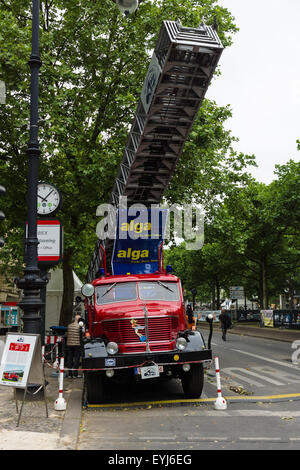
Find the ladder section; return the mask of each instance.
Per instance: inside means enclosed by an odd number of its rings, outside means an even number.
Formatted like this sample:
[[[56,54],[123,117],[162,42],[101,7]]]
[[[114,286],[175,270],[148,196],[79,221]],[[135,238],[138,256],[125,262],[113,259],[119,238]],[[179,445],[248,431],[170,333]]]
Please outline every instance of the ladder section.
[[[179,158],[220,58],[223,48],[216,31],[213,27],[202,24],[197,28],[183,27],[179,21],[164,21],[161,28],[155,50],[153,54],[143,86],[136,113],[128,138],[116,180],[111,195],[111,203],[118,209],[120,197],[126,196],[128,204],[141,203],[147,206],[160,202],[176,167]],[[99,269],[103,264],[103,251],[101,244],[105,247],[107,266],[109,272],[114,240],[107,239],[103,241],[97,241],[87,275],[87,282],[91,282],[96,276]]]
[[[223,49],[222,45],[215,30],[211,27],[203,24],[196,28],[183,27],[180,22],[164,21],[162,25],[157,44],[146,77],[137,109],[112,193],[111,201],[117,208],[120,196],[127,196],[129,204],[136,203],[142,203],[146,205],[159,203],[168,184],[174,172],[185,142],[189,135],[192,125],[203,100]]]

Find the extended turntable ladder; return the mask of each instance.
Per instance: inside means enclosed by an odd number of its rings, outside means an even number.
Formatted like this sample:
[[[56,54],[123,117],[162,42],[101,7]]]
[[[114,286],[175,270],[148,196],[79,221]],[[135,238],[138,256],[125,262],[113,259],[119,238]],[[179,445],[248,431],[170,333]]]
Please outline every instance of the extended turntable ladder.
[[[175,170],[177,162],[180,156],[219,60],[223,48],[215,28],[202,24],[197,28],[183,27],[179,21],[163,21],[156,47],[151,60],[133,123],[129,135],[117,177],[111,194],[111,203],[117,208],[121,197],[126,195],[128,206],[135,203],[141,203],[147,206],[159,203]],[[96,273],[103,262],[102,251],[99,246],[104,242],[98,240],[91,261],[87,277],[88,282],[95,278]],[[110,261],[114,240],[106,239],[105,247],[108,263]]]

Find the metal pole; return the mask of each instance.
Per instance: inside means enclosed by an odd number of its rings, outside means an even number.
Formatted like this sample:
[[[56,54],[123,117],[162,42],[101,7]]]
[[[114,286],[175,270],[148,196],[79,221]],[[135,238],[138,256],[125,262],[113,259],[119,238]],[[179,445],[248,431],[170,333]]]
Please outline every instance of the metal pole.
[[[38,136],[38,110],[39,88],[39,70],[41,63],[39,52],[39,16],[40,0],[33,0],[32,17],[32,51],[29,62],[31,73],[31,95],[30,118],[30,138],[27,149],[28,161],[28,188],[27,205],[28,203],[27,234],[25,240],[25,259],[26,265],[23,279],[17,279],[17,286],[23,290],[23,296],[19,304],[20,308],[25,312],[22,318],[24,325],[24,333],[40,334],[40,324],[41,318],[38,312],[43,305],[40,296],[40,290],[44,283],[39,274],[37,250],[38,243],[37,232],[37,193],[38,175],[40,150]]]

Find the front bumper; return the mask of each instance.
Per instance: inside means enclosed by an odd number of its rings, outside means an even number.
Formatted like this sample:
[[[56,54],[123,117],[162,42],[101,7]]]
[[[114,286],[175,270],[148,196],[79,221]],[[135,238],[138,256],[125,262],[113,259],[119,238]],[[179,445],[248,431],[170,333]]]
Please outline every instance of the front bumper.
[[[164,352],[158,352],[139,354],[117,354],[113,356],[99,357],[84,357],[82,361],[83,370],[101,370],[118,368],[119,369],[135,367],[140,367],[148,363],[154,363],[158,365],[173,365],[187,363],[199,363],[213,360],[212,359],[212,349],[206,349],[199,351],[181,351],[177,350]]]

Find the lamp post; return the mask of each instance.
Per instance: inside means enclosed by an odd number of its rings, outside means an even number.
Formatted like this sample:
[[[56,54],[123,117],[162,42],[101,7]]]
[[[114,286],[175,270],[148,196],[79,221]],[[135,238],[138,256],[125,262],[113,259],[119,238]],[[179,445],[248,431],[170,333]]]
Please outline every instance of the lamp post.
[[[37,190],[40,150],[38,136],[38,109],[39,87],[39,71],[41,64],[39,53],[39,16],[40,0],[33,0],[32,7],[32,51],[29,62],[31,73],[31,89],[30,112],[30,138],[27,149],[28,161],[28,180],[27,203],[28,210],[27,221],[27,231],[25,239],[25,267],[23,279],[16,279],[17,287],[23,290],[23,296],[18,306],[23,310],[24,314],[22,318],[24,325],[23,329],[25,333],[29,333],[40,334],[40,328],[41,318],[39,314],[39,310],[43,305],[40,295],[40,289],[44,285],[45,281],[40,278],[40,274],[38,266],[38,256],[37,249],[38,245],[37,230]]]

